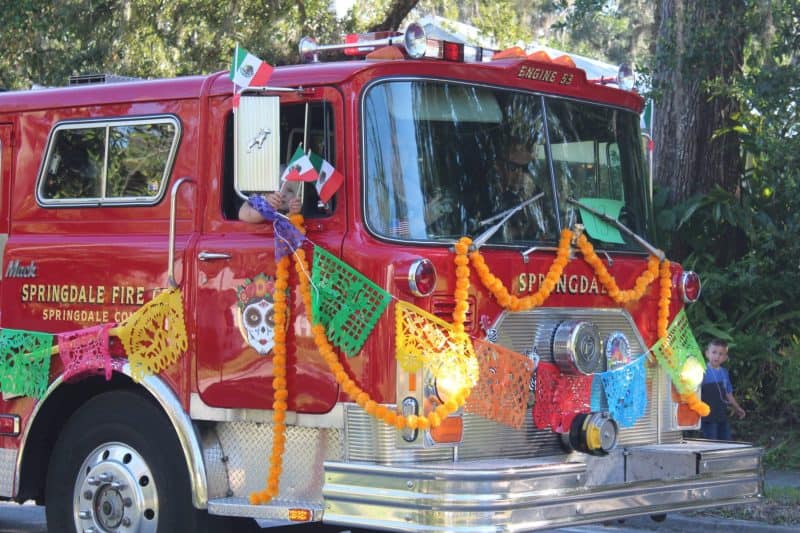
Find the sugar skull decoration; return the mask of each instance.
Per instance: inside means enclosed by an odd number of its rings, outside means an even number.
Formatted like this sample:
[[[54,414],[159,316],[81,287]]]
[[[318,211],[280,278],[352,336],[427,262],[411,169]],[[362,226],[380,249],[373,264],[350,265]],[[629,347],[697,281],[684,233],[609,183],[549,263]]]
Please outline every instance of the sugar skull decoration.
[[[274,348],[274,301],[273,297],[275,279],[260,273],[252,279],[246,279],[243,285],[237,288],[238,305],[240,312],[240,329],[244,338],[251,347],[255,349],[258,354],[267,355]]]

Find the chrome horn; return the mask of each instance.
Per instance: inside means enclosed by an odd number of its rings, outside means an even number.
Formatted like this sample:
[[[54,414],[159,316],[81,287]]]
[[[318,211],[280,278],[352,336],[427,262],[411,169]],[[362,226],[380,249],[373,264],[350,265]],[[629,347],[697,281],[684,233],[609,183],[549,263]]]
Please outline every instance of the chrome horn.
[[[346,43],[322,45],[318,44],[316,40],[310,37],[303,37],[299,44],[299,54],[303,62],[318,62],[318,54],[322,52],[355,48],[370,48],[375,49],[382,46],[397,45],[402,45],[408,54],[414,58],[422,57],[425,53],[427,45],[427,37],[424,29],[419,23],[413,23],[408,25],[403,35],[396,35],[380,39],[350,43]]]

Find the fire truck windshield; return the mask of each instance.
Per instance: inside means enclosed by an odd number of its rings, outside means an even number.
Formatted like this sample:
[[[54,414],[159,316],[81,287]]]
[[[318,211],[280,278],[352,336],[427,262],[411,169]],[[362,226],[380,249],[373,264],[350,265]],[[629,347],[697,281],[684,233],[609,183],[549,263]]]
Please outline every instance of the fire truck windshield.
[[[534,197],[540,197],[515,212],[489,240],[489,244],[527,246],[556,243],[561,228],[581,221],[579,210],[566,198],[589,199],[620,205],[619,221],[643,236],[650,228],[646,173],[638,125],[639,118],[634,112],[583,102],[504,89],[433,80],[379,82],[368,89],[364,102],[364,212],[369,229],[382,237],[414,241],[451,242],[463,235],[476,236],[486,231],[488,221]],[[625,244],[603,244],[608,249],[638,249],[625,235]]]

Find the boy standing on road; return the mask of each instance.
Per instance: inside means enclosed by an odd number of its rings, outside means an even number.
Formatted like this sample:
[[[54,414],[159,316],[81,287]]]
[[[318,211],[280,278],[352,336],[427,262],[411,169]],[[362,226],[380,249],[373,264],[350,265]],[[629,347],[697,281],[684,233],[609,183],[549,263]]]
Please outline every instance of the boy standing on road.
[[[728,372],[722,365],[728,358],[728,347],[726,342],[719,339],[714,339],[709,343],[705,353],[708,363],[702,383],[702,399],[709,405],[711,410],[708,416],[702,418],[701,427],[703,435],[706,439],[725,440],[731,440],[731,434],[727,411],[727,407],[731,406],[740,419],[745,417],[746,413],[733,396],[733,388]]]

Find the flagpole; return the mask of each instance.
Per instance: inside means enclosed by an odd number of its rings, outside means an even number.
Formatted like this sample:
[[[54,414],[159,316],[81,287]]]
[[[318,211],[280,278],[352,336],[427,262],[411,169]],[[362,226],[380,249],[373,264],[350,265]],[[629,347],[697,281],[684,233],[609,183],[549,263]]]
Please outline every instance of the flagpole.
[[[235,48],[234,53],[232,65],[233,72],[235,73],[237,67],[238,49],[239,49],[238,40],[235,44]],[[236,89],[236,83],[232,80],[232,97],[235,103]],[[234,104],[234,112],[236,111],[236,107]]]
[[[305,109],[304,128],[303,147],[306,154],[309,154],[310,152],[308,145],[308,132],[310,104],[306,101]]]

